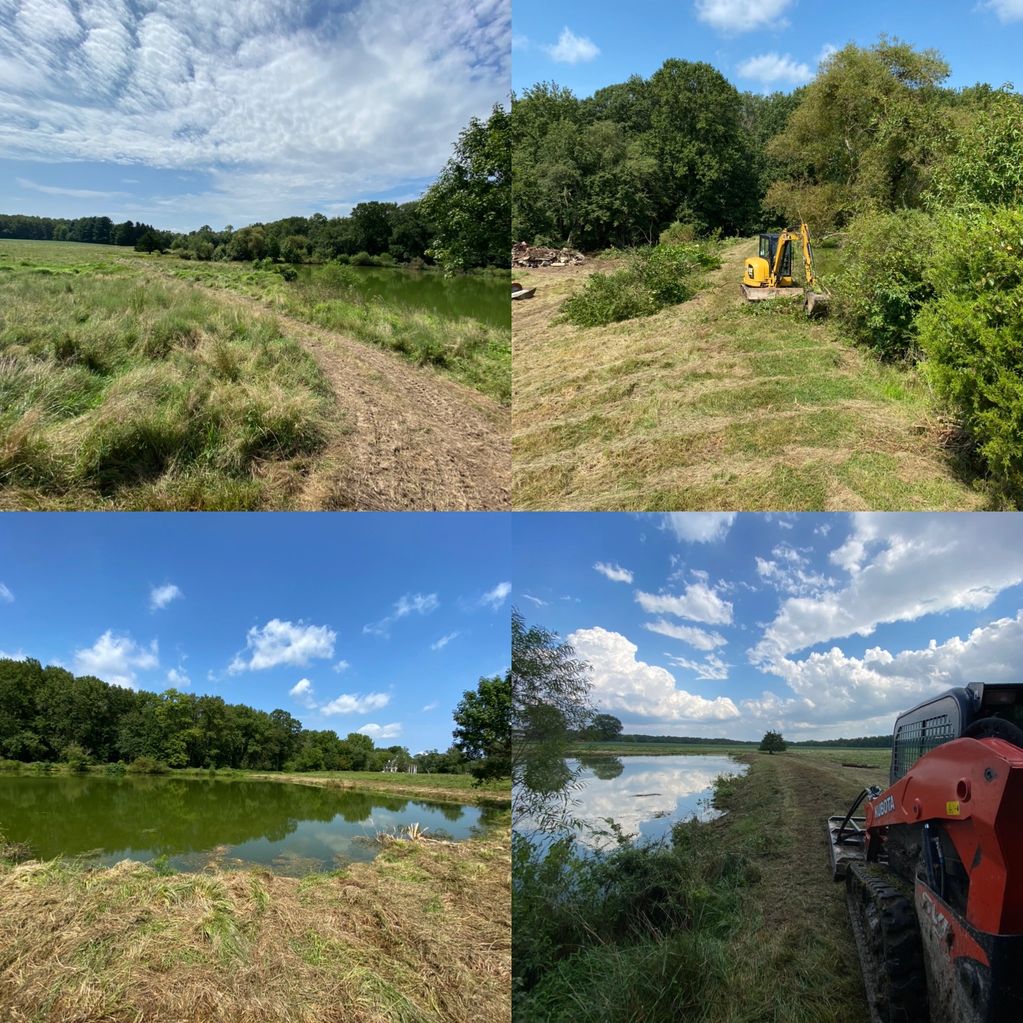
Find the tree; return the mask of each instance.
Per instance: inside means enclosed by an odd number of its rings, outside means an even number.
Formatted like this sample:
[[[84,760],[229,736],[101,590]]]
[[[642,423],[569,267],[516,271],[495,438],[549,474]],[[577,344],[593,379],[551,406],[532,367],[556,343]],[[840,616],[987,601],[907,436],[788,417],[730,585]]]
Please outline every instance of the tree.
[[[611,715],[603,713],[599,713],[594,715],[589,725],[584,729],[582,736],[587,739],[602,741],[613,741],[619,738],[622,732],[622,722],[617,718]]]
[[[461,270],[484,266],[508,266],[510,262],[508,227],[511,214],[511,139],[509,114],[499,105],[495,105],[487,122],[474,117],[461,134],[454,148],[454,154],[439,177],[420,200],[420,212],[433,225],[433,239],[429,254],[447,270]]]
[[[569,793],[574,776],[564,760],[571,734],[584,729],[591,719],[589,665],[575,658],[572,646],[547,629],[537,626],[527,626],[524,618],[516,608],[512,613],[512,693],[513,777],[518,783],[514,792],[513,817],[518,820],[528,819],[533,827],[554,830],[567,822]]]
[[[486,780],[511,776],[512,754],[511,719],[512,690],[510,673],[506,676],[480,677],[476,690],[465,691],[453,715],[457,726],[453,733],[454,744],[471,765],[471,771],[478,785]]]
[[[780,732],[772,731],[767,731],[762,740],[759,747],[759,752],[766,752],[773,755],[776,752],[783,752],[787,749],[787,745]]]

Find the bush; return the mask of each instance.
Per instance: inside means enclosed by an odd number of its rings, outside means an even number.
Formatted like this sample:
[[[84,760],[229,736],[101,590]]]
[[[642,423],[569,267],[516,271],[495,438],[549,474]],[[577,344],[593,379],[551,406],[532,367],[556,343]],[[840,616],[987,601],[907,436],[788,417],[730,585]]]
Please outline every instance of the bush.
[[[119,761],[118,762],[106,764],[104,770],[106,774],[113,776],[123,776],[127,770],[126,766],[123,762]]]
[[[721,265],[718,257],[706,247],[693,243],[672,245],[661,245],[632,252],[627,268],[609,274],[593,273],[581,290],[570,296],[562,306],[560,319],[585,327],[598,326],[651,314],[666,306],[688,300],[697,291],[697,275],[703,271]]]
[[[333,261],[325,264],[321,267],[317,275],[318,281],[331,289],[346,289],[354,287],[359,279],[357,273],[348,266],[337,261]]]
[[[83,773],[87,771],[91,760],[90,756],[84,748],[75,742],[67,746],[63,752],[63,758],[70,771],[77,773]]]
[[[8,759],[0,759],[0,772],[7,771],[20,771],[24,765],[20,761]]]
[[[914,355],[916,348],[915,314],[933,297],[934,289],[926,274],[927,268],[944,245],[939,222],[921,211],[905,210],[889,214],[866,214],[856,218],[849,226],[847,240],[841,260],[841,271],[829,282],[833,295],[833,311],[845,324],[855,340],[870,347],[884,359],[902,359]]]
[[[659,240],[660,245],[671,245],[694,242],[700,237],[700,231],[698,225],[692,222],[683,222],[675,221],[660,233]]]
[[[134,774],[159,775],[165,774],[169,772],[169,767],[164,763],[158,761],[154,758],[146,756],[140,756],[127,766],[127,772]]]
[[[278,274],[286,281],[293,281],[297,279],[298,273],[294,266],[283,264],[275,267]]]
[[[365,251],[360,251],[350,257],[349,263],[354,266],[370,266],[377,265],[375,258]]]
[[[1023,209],[1000,209],[948,223],[947,239],[929,276],[936,299],[921,310],[917,318],[920,344],[927,358],[923,369],[939,395],[956,411],[994,478],[1012,494],[1023,494]]]

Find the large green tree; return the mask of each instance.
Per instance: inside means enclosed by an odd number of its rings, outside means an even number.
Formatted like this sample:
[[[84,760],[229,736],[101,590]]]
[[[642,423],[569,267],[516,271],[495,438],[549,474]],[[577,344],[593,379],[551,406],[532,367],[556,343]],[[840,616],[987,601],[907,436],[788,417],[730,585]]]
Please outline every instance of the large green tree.
[[[454,732],[454,745],[470,763],[473,776],[480,782],[490,779],[510,777],[512,760],[511,711],[512,696],[510,675],[480,678],[476,688],[465,692],[454,713],[456,728]]]

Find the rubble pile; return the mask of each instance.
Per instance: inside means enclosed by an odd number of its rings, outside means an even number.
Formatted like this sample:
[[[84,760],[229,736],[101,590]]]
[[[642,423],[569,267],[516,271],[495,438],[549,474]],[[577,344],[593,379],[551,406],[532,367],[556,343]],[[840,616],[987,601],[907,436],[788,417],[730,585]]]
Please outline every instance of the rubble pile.
[[[564,248],[558,249],[540,246],[530,246],[524,242],[519,242],[512,247],[512,266],[532,268],[541,267],[577,265],[584,262],[585,258],[582,253],[572,249]]]

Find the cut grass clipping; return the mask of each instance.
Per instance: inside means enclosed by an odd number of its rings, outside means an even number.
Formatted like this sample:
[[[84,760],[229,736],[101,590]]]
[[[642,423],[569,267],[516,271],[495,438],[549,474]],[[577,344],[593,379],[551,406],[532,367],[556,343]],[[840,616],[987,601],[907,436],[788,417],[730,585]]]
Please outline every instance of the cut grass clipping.
[[[7,503],[24,507],[251,508],[267,506],[266,476],[302,470],[302,462],[322,447],[331,428],[332,392],[313,361],[297,344],[284,337],[271,317],[253,318],[227,309],[175,282],[142,282],[133,275],[91,273],[79,275],[67,268],[15,267],[0,276],[0,488],[7,491]]]
[[[585,286],[564,302],[559,319],[581,327],[594,327],[653,314],[664,307],[686,301],[696,293],[702,272],[719,267],[721,260],[704,244],[684,243],[637,250],[629,255],[627,267],[608,274],[595,273],[590,276]]]

